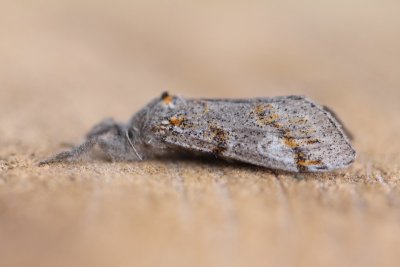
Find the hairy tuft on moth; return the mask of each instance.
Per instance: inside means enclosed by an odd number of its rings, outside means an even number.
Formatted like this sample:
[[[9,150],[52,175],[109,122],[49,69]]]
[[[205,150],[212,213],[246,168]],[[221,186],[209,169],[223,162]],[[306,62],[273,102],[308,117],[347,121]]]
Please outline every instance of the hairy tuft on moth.
[[[39,163],[40,165],[61,162],[77,161],[97,146],[113,161],[139,160],[176,153],[180,151],[209,153],[224,159],[240,161],[272,169],[294,172],[323,172],[347,167],[354,161],[356,153],[351,144],[348,132],[342,125],[336,115],[329,109],[303,96],[286,96],[267,98],[241,99],[187,99],[165,93],[155,99],[134,115],[127,124],[118,123],[111,119],[105,120],[94,126],[86,136],[85,142],[69,151],[65,151]]]

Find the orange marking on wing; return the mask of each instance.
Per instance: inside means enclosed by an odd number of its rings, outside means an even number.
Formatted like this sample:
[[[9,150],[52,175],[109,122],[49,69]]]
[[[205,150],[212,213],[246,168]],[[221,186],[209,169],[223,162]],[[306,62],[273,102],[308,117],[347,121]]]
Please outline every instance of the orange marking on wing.
[[[284,139],[283,139],[286,146],[290,147],[291,148],[296,148],[300,146],[298,142],[293,138],[288,136],[284,136]]]
[[[172,103],[173,99],[173,96],[169,95],[165,95],[162,99],[164,103],[164,104],[168,105]]]
[[[319,160],[305,160],[301,159],[297,161],[297,164],[303,166],[309,166],[318,165],[322,165],[322,162]]]
[[[274,127],[279,128],[282,126],[276,121],[281,117],[277,114],[270,111],[274,108],[271,104],[260,104],[255,106],[254,111],[257,120],[260,125],[271,125]]]
[[[307,144],[313,144],[321,142],[317,139],[309,139],[304,142]]]
[[[229,136],[228,132],[221,128],[216,125],[210,125],[210,130],[212,137],[212,139],[216,144],[215,148],[213,149],[213,153],[217,155],[219,155],[223,153],[227,148],[228,140],[229,140]]]
[[[184,117],[178,117],[174,116],[169,119],[169,123],[173,125],[178,127],[181,126],[181,125],[185,119]]]
[[[295,118],[290,118],[289,121],[290,124],[296,124],[294,125],[302,124],[306,124],[308,121],[309,120],[305,117],[293,117]]]

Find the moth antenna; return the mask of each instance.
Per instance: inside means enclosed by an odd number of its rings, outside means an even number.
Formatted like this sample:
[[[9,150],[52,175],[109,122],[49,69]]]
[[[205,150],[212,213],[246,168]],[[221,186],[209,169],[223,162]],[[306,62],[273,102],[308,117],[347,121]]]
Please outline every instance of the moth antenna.
[[[126,137],[127,139],[134,152],[139,159],[140,160],[142,160],[142,157],[141,156],[136,149],[130,139],[129,135],[128,130],[125,131]]]

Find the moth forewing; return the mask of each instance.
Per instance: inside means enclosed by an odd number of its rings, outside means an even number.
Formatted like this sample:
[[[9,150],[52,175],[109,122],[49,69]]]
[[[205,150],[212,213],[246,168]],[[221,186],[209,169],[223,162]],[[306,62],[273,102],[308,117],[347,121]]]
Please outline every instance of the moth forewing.
[[[178,101],[174,102],[174,108],[162,110],[165,119],[168,123],[164,125],[161,138],[169,145],[191,150],[212,153],[222,158],[233,159],[270,168],[296,172],[319,171],[327,171],[348,166],[354,159],[354,151],[344,133],[339,122],[319,105],[302,96],[285,96],[287,97],[264,98],[231,100],[227,99],[215,100],[205,99]]]

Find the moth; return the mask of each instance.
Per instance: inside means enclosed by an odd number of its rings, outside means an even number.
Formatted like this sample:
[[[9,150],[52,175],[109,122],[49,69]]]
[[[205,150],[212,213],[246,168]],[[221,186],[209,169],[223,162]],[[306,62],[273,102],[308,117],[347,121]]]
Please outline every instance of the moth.
[[[219,158],[244,162],[268,168],[292,172],[322,172],[347,167],[355,160],[356,153],[350,142],[350,137],[334,113],[328,109],[303,96],[284,96],[268,98],[238,99],[189,99],[171,95],[165,92],[136,113],[127,124],[118,123],[111,119],[107,119],[94,126],[87,134],[84,143],[70,150],[62,152],[40,163],[45,164],[78,160],[89,153],[96,145],[113,161],[142,160],[162,156],[167,156],[172,153],[186,152],[212,154]]]

